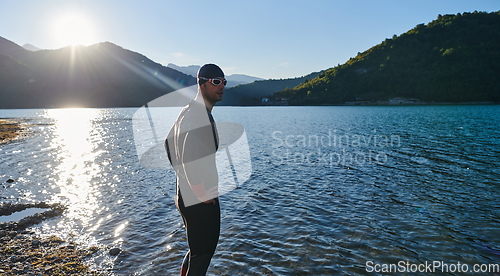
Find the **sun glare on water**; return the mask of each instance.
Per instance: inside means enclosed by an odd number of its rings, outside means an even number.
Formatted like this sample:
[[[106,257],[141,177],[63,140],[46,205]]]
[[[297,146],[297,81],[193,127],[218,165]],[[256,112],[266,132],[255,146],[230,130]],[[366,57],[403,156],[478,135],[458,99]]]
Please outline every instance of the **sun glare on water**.
[[[73,13],[69,13],[55,19],[54,23],[54,27],[55,37],[57,39],[57,43],[62,47],[65,47],[71,45],[82,45],[87,46],[93,43],[95,43],[94,38],[94,30],[90,21],[82,15]]]
[[[55,186],[60,189],[60,193],[54,196],[54,202],[62,201],[68,206],[67,217],[80,220],[85,225],[89,223],[93,216],[94,212],[98,212],[102,207],[99,202],[100,193],[98,185],[94,182],[98,180],[102,167],[94,162],[96,158],[101,152],[95,150],[93,142],[98,143],[100,138],[99,134],[96,130],[93,122],[101,116],[101,111],[94,109],[84,109],[74,108],[72,109],[51,109],[47,111],[46,117],[54,121],[54,138],[51,143],[51,147],[58,150],[56,158],[59,161],[51,167]]]

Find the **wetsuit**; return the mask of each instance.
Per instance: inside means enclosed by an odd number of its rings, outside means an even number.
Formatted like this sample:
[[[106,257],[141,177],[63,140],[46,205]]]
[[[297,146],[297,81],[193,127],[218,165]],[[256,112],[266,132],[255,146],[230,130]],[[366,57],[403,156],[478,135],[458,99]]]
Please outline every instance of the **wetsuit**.
[[[220,205],[217,197],[213,198],[216,203],[207,203],[201,202],[212,198],[203,197],[204,191],[217,186],[218,178],[215,162],[215,154],[218,147],[218,136],[213,117],[205,106],[193,100],[182,110],[170,131],[165,142],[165,147],[170,161],[176,172],[176,204],[185,225],[189,250],[184,259],[182,269],[185,275],[205,275],[218,242],[220,229]]]

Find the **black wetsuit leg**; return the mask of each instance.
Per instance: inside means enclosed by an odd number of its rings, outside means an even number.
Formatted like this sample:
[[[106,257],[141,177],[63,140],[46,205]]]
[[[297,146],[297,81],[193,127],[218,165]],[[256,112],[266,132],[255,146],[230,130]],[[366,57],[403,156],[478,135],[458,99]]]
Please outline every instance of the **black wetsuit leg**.
[[[183,265],[187,270],[187,276],[194,276],[205,275],[210,263],[212,257],[215,252],[219,238],[220,228],[220,207],[218,199],[215,199],[215,204],[211,203],[202,203],[187,207],[184,207],[184,204],[180,202],[177,206],[182,216],[186,229],[189,251],[186,257]],[[187,258],[187,269],[185,266]]]

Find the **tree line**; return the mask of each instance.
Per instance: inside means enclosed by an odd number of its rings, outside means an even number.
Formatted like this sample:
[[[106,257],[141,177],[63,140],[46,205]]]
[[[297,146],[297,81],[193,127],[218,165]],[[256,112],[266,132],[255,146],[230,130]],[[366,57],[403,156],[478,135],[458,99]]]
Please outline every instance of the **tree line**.
[[[341,104],[351,101],[379,101],[397,97],[414,98],[427,102],[500,102],[500,62],[500,12],[487,13],[477,12],[452,15],[439,15],[437,19],[427,24],[420,24],[403,34],[389,38],[346,62],[319,74],[316,78],[304,82],[293,88],[277,92],[275,96],[288,97],[291,105]]]

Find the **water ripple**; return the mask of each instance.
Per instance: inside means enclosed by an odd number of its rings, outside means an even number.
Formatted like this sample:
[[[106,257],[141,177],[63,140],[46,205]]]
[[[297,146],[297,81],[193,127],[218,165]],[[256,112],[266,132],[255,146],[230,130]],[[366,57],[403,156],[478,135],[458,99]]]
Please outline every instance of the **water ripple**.
[[[500,153],[499,106],[422,106],[416,107],[260,107],[238,108],[220,107],[213,110],[216,121],[234,121],[245,127],[251,151],[253,173],[249,180],[240,187],[221,197],[222,219],[220,242],[207,275],[367,275],[365,262],[383,263],[441,261],[448,263],[498,263],[500,253],[500,205],[499,200]],[[187,250],[185,230],[173,200],[175,177],[173,171],[146,169],[139,165],[132,134],[132,116],[136,109],[96,109],[71,111],[29,110],[0,110],[0,117],[27,117],[33,125],[29,138],[1,146],[0,179],[13,178],[17,181],[4,187],[1,193],[3,200],[12,202],[59,201],[70,205],[70,209],[61,217],[45,221],[36,228],[40,234],[76,235],[82,243],[89,245],[118,246],[123,250],[117,258],[104,253],[94,258],[94,266],[104,268],[119,275],[170,275],[178,273],[182,259]],[[361,143],[336,146],[316,143],[312,135],[326,140],[329,135],[347,135],[353,140],[361,136]],[[396,144],[379,144],[372,140],[395,135],[400,138]],[[66,131],[76,124],[79,130]],[[345,159],[337,159],[335,154],[343,154]],[[75,122],[72,112],[81,116]],[[72,138],[72,132],[82,136]],[[290,147],[282,140],[287,137]],[[298,143],[303,135],[305,143]]]

